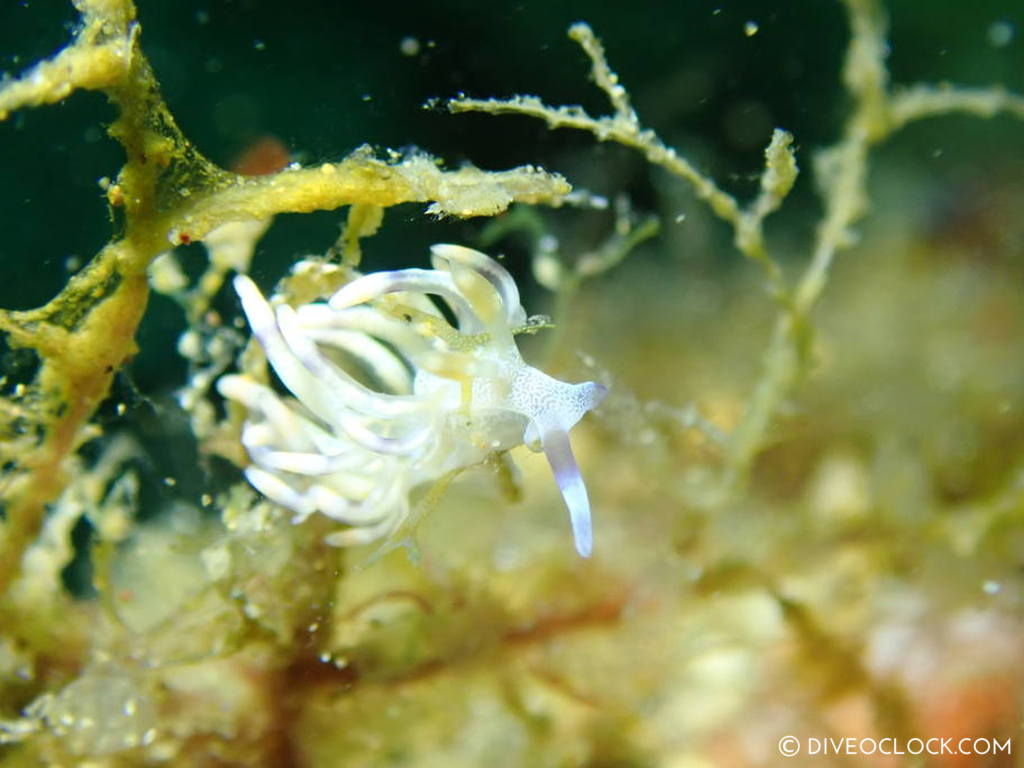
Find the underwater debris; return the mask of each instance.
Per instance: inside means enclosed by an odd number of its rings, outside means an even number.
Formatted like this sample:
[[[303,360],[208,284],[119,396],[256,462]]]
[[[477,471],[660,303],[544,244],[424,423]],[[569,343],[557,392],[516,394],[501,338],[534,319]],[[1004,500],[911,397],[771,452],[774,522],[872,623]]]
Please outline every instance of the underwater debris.
[[[247,318],[274,371],[296,400],[283,401],[272,389],[245,375],[224,376],[217,385],[223,395],[244,405],[249,412],[240,437],[253,463],[244,470],[250,483],[269,498],[295,512],[298,523],[316,511],[353,527],[328,537],[338,545],[367,543],[395,532],[409,515],[409,491],[521,444],[543,447],[570,513],[576,550],[585,558],[592,552],[590,502],[567,436],[572,427],[606,395],[605,386],[594,382],[568,385],[524,363],[512,336],[530,326],[513,279],[500,264],[478,251],[455,245],[435,245],[431,250],[434,270],[412,269],[366,274],[343,286],[329,299],[292,308],[279,297],[268,303],[247,275],[236,276],[234,283]],[[369,385],[330,358],[330,351],[342,353],[373,382]],[[456,320],[454,328],[426,297],[439,296]]]

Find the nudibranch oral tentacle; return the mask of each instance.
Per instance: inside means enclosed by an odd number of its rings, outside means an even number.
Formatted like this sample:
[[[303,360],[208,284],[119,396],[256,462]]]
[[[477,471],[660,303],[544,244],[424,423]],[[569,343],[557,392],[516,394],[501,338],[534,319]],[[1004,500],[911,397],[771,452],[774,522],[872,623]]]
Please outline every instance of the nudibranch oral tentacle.
[[[479,251],[444,243],[431,248],[432,269],[405,269],[361,275],[327,299],[292,308],[279,296],[268,302],[249,278],[241,274],[233,281],[245,314],[272,370],[294,399],[285,397],[246,374],[223,376],[218,383],[220,393],[247,409],[241,439],[251,462],[245,471],[248,481],[267,498],[291,510],[298,522],[317,511],[351,527],[329,535],[330,544],[363,544],[395,532],[408,515],[411,489],[524,443],[545,453],[570,516],[575,548],[582,557],[590,557],[593,545],[590,502],[568,435],[574,426],[603,399],[607,389],[594,381],[575,384],[560,381],[525,363],[513,335],[528,323],[517,285],[502,265]],[[445,302],[456,322],[452,326],[427,296]]]
[[[567,433],[558,429],[545,432],[541,438],[543,449],[551,467],[561,493],[570,513],[570,519],[576,550],[583,557],[589,557],[592,550],[592,529],[589,498],[577,463],[573,454]]]

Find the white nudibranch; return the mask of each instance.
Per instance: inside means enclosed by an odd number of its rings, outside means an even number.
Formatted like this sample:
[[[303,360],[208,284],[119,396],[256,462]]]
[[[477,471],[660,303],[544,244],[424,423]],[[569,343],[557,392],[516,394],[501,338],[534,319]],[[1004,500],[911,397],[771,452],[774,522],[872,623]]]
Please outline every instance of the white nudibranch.
[[[524,363],[513,336],[528,324],[515,281],[500,264],[479,251],[455,245],[436,245],[431,248],[433,269],[406,269],[361,275],[328,299],[294,308],[280,300],[270,304],[245,274],[233,280],[246,317],[273,370],[295,399],[284,397],[246,374],[223,376],[218,383],[220,393],[247,408],[241,439],[252,463],[244,471],[249,482],[266,497],[294,512],[296,523],[317,511],[349,526],[328,538],[337,545],[366,543],[394,533],[408,515],[411,489],[523,443],[545,452],[569,512],[576,549],[585,558],[592,552],[590,502],[567,436],[574,425],[603,399],[607,389],[595,381],[570,385]],[[456,320],[454,328],[427,295],[439,297]]]

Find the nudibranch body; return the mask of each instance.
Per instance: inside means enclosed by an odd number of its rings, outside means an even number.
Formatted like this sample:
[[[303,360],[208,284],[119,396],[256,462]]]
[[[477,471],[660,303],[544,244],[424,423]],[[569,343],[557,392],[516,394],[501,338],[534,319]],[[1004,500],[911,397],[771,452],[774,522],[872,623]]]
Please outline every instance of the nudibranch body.
[[[295,399],[284,398],[246,374],[221,377],[218,386],[223,395],[247,407],[241,439],[252,463],[244,471],[250,483],[269,499],[293,511],[298,521],[317,511],[350,526],[328,539],[338,545],[370,542],[394,532],[408,515],[410,490],[455,470],[482,462],[487,455],[525,444],[545,452],[569,511],[576,549],[585,558],[592,552],[592,535],[588,495],[569,442],[570,429],[605,396],[606,388],[594,381],[570,385],[524,363],[513,334],[529,324],[514,280],[500,264],[479,251],[455,245],[434,245],[431,269],[408,269],[360,275],[328,299],[294,308],[273,298],[269,303],[245,274],[233,281],[246,317],[273,370]],[[453,326],[427,295],[439,297],[455,319]]]

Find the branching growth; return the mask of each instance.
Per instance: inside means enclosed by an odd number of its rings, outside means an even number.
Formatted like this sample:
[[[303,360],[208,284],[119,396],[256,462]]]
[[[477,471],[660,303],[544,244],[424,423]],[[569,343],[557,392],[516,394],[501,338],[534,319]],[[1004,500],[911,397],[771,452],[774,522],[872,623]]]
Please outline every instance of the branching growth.
[[[811,331],[810,314],[825,287],[829,269],[837,252],[852,245],[857,238],[851,228],[867,212],[868,151],[914,120],[957,112],[987,117],[1002,113],[1024,118],[1024,97],[994,87],[986,89],[921,84],[901,89],[891,87],[885,60],[888,49],[884,12],[875,0],[843,0],[852,31],[843,71],[842,80],[854,103],[838,143],[818,152],[814,159],[815,179],[826,208],[816,234],[808,264],[794,284],[787,282],[765,243],[764,219],[779,208],[796,180],[798,170],[790,133],[776,129],[767,148],[758,197],[744,206],[638,120],[626,90],[605,59],[603,47],[587,24],[575,23],[568,32],[590,58],[592,79],[608,98],[614,112],[595,118],[578,106],[550,106],[536,96],[516,96],[505,99],[475,99],[461,96],[448,101],[450,111],[524,115],[544,121],[551,129],[568,128],[588,132],[600,141],[611,141],[639,151],[649,161],[685,181],[714,214],[732,227],[737,250],[762,265],[780,309],[757,384],[740,423],[729,437],[721,488],[728,494],[745,483],[747,473],[781,407],[806,368]]]
[[[650,163],[660,166],[689,183],[698,197],[708,203],[714,213],[734,227],[736,245],[743,254],[764,265],[773,284],[781,288],[781,271],[765,249],[762,224],[765,217],[778,208],[796,178],[797,168],[791,147],[792,137],[783,131],[776,131],[766,152],[767,163],[761,194],[753,204],[745,208],[710,177],[703,174],[674,148],[667,146],[655,132],[643,127],[631,105],[627,91],[607,62],[602,45],[588,25],[579,22],[570,28],[569,36],[581,46],[590,59],[592,79],[606,95],[614,110],[613,114],[594,118],[579,106],[549,106],[536,96],[517,96],[507,99],[474,99],[460,96],[449,101],[448,106],[453,113],[478,112],[493,114],[520,114],[543,120],[551,129],[568,128],[589,132],[601,141],[611,141],[640,151]]]
[[[266,220],[277,213],[329,210],[352,204],[382,208],[408,202],[429,202],[428,213],[463,217],[496,214],[516,200],[557,205],[571,189],[562,178],[528,166],[494,174],[470,167],[445,172],[431,157],[420,154],[379,159],[362,147],[340,162],[283,171],[258,178],[243,177],[221,169],[201,155],[181,133],[161,97],[157,83],[139,43],[140,29],[132,0],[76,0],[83,19],[73,41],[59,53],[0,87],[0,120],[20,109],[59,102],[79,88],[104,91],[120,112],[108,132],[125,148],[126,160],[115,182],[106,188],[110,205],[124,209],[125,235],[111,242],[45,306],[26,312],[0,311],[0,327],[11,347],[33,349],[41,359],[38,374],[0,409],[2,484],[6,520],[0,533],[0,596],[20,570],[24,552],[40,530],[46,507],[66,484],[66,459],[95,432],[86,428],[93,411],[106,396],[115,373],[136,350],[134,336],[148,301],[147,268],[160,253],[175,245],[197,242],[226,223]]]

